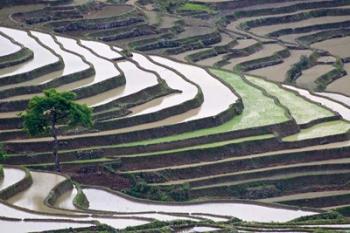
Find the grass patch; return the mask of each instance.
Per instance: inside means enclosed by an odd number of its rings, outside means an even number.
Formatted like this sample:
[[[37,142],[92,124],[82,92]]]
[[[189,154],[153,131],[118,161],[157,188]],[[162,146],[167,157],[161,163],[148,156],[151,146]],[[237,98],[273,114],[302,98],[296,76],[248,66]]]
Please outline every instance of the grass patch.
[[[212,69],[213,74],[217,76],[233,88],[242,97],[244,108],[241,114],[233,118],[220,126],[204,129],[194,131],[176,135],[154,139],[135,142],[123,144],[119,144],[118,147],[123,146],[130,146],[145,145],[168,142],[179,140],[183,140],[191,138],[223,133],[250,128],[281,123],[290,120],[286,114],[285,109],[275,104],[273,99],[264,95],[262,91],[250,85],[246,82],[238,75],[234,73],[215,69]]]
[[[179,8],[180,11],[193,11],[204,12],[211,13],[214,11],[208,6],[203,4],[193,3],[186,3],[184,4],[180,7]]]
[[[83,209],[88,209],[89,207],[89,201],[83,191],[79,185],[80,184],[75,184],[75,188],[77,189],[77,193],[73,200],[73,204],[76,208]]]
[[[249,81],[263,88],[278,99],[281,103],[281,104],[285,106],[289,109],[292,116],[298,124],[304,124],[312,121],[317,119],[329,117],[334,116],[334,113],[323,107],[317,104],[312,103],[299,96],[295,93],[291,91],[286,90],[280,87],[276,84],[256,77],[246,76]]]
[[[338,121],[334,121],[318,124],[312,127],[305,129],[301,130],[299,133],[283,138],[283,141],[296,141],[314,138],[326,137],[327,136],[341,134],[345,133],[350,130],[350,123],[347,122],[342,120],[336,120]]]

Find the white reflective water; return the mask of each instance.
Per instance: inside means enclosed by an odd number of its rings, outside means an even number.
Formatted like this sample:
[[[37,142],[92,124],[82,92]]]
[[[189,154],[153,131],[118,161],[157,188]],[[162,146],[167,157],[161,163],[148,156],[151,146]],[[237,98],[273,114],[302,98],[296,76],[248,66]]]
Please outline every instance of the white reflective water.
[[[71,227],[73,228],[88,227],[93,225],[88,223],[84,223],[63,222],[58,222],[36,221],[31,222],[25,221],[8,221],[0,220],[1,232],[21,233],[28,232],[35,232],[62,229],[66,229]]]
[[[56,43],[51,35],[45,33],[33,31],[31,31],[32,35],[36,37],[39,41],[48,46],[61,56],[64,62],[65,66],[63,70],[62,76],[71,74],[82,71],[89,68],[89,65],[83,61],[80,57],[74,54],[65,51],[61,49],[59,45]],[[50,80],[46,80],[46,82],[48,81]]]
[[[220,217],[214,216],[216,217],[207,215],[196,214],[192,214],[191,216],[196,217],[204,218],[217,222],[224,222],[228,220],[227,218]]]
[[[7,38],[1,35],[0,36],[0,56],[4,56],[15,53],[19,51],[20,51],[21,47],[13,43]]]
[[[99,54],[99,55],[104,57],[108,59],[114,60],[115,59],[122,58],[122,55],[119,53],[112,50],[109,45],[100,42],[94,41],[80,40],[81,44],[84,46],[88,47],[88,48],[93,50],[94,52]]]
[[[118,67],[121,69],[125,76],[126,84],[122,87],[120,87],[118,91],[111,93],[102,100],[92,105],[94,107],[108,103],[112,101],[129,95],[134,94],[144,89],[158,84],[157,77],[153,74],[149,72],[146,72],[138,68],[136,65],[129,61],[123,61],[117,63]],[[107,45],[99,42],[81,40],[82,44],[92,50],[98,55],[112,60],[121,57],[120,53],[117,52]]]
[[[188,79],[197,84],[201,88],[204,97],[204,101],[200,109],[196,115],[188,118],[185,121],[195,120],[207,117],[211,117],[216,115],[226,110],[233,104],[238,100],[238,97],[226,86],[218,80],[210,75],[207,71],[202,68],[191,65],[176,62],[166,58],[155,56],[150,56],[153,60],[165,66],[172,68],[176,70],[183,75]]]
[[[88,84],[80,87],[84,87],[92,85],[120,75],[120,73],[114,65],[113,63],[105,59],[101,58],[97,56],[87,49],[79,45],[75,39],[57,36],[57,40],[62,44],[64,48],[70,51],[75,52],[85,57],[85,59],[89,62],[94,66],[95,72],[94,80]]]
[[[133,53],[133,59],[141,66],[146,69],[151,70],[159,74],[160,77],[165,81],[168,86],[174,90],[178,90],[182,92],[181,93],[168,96],[159,104],[139,111],[135,114],[131,114],[130,116],[140,115],[144,114],[151,113],[173,106],[178,105],[186,101],[188,101],[194,98],[198,92],[197,87],[191,83],[185,80],[179,75],[172,71],[154,63],[147,58],[143,55],[135,53]]]
[[[209,227],[203,226],[198,226],[191,228],[192,229],[184,230],[180,231],[179,233],[194,233],[207,232],[211,232],[220,230],[220,228]]]
[[[282,85],[285,87],[291,90],[293,90],[297,92],[301,95],[315,102],[319,103],[332,110],[339,113],[345,120],[350,120],[350,109],[341,104],[338,103],[333,101],[326,98],[311,94],[308,90],[303,89],[288,85]]]
[[[136,217],[150,218],[159,220],[160,221],[170,221],[182,219],[183,220],[187,220],[198,221],[197,219],[183,216],[177,216],[165,214],[155,213],[147,213],[143,214],[125,214],[119,215],[115,214],[112,216],[119,217],[127,217],[131,218]],[[58,198],[54,206],[68,211],[74,210],[75,211],[80,211],[73,204],[73,202],[74,198],[77,193],[77,191],[74,187],[73,190],[66,192]],[[210,217],[205,216],[201,216],[199,217],[204,217],[208,219],[213,219]]]
[[[25,218],[38,219],[49,219],[47,218],[56,219],[62,219],[62,217],[54,217],[56,216],[51,217],[47,215],[43,214],[31,213],[24,210],[14,208],[10,206],[0,202],[0,216],[2,216],[10,218],[17,218],[21,219]]]
[[[72,210],[77,210],[77,209],[73,204],[74,197],[77,195],[77,190],[78,189],[74,188],[73,189],[64,193],[57,199],[55,204],[54,205],[55,207],[63,209]]]
[[[10,67],[9,68],[1,69],[0,74],[0,78],[2,77],[19,74],[28,72],[30,71],[59,61],[59,58],[50,51],[39,44],[36,40],[29,36],[27,32],[25,31],[10,28],[0,27],[0,31],[17,41],[24,46],[33,51],[34,55],[34,58],[25,63]]]
[[[334,100],[342,103],[348,106],[349,108],[350,106],[350,97],[340,94],[336,93],[326,92],[317,92],[316,94],[330,98]]]
[[[8,202],[16,206],[36,211],[47,212],[53,212],[51,213],[59,212],[47,207],[44,203],[44,201],[48,194],[56,185],[67,179],[63,176],[49,173],[39,172],[31,172],[31,173],[33,181],[33,184],[26,190],[17,194],[9,199]]]
[[[90,188],[85,188],[84,192],[90,203],[90,209],[99,210],[103,210],[121,212],[131,212],[160,211],[172,213],[191,213],[195,212],[198,213],[231,216],[239,218],[246,221],[269,222],[273,221],[276,222],[285,222],[301,216],[310,215],[315,213],[306,211],[286,209],[249,204],[225,202],[216,202],[196,204],[180,204],[178,205],[174,204],[148,203],[125,198],[125,197],[102,190]]]
[[[22,219],[26,218],[35,219],[47,219],[51,220],[58,219],[64,219],[84,221],[91,221],[96,220],[102,223],[110,225],[118,229],[124,228],[128,226],[134,226],[148,223],[144,220],[132,219],[132,215],[129,219],[122,219],[111,216],[105,218],[97,217],[82,217],[81,214],[72,212],[68,210],[59,210],[50,208],[44,204],[44,200],[52,189],[54,187],[66,179],[64,176],[43,172],[31,172],[33,180],[33,183],[31,187],[9,199],[7,202],[23,209],[17,209],[15,208],[0,202],[0,216],[4,216],[10,218],[17,218]],[[51,221],[40,223],[43,230],[57,229],[62,227],[64,228],[70,226],[82,227],[91,225],[90,223],[86,224],[86,223],[77,225],[70,223],[64,225],[64,223],[55,226]],[[27,226],[31,227],[32,225],[28,223],[19,225],[20,232],[27,232],[22,230]],[[55,215],[53,214],[63,214],[76,215],[67,217]],[[74,195],[72,195],[65,201],[73,200]],[[3,223],[10,227],[14,226],[9,223]],[[26,210],[35,211],[36,213],[27,212]],[[45,213],[49,213],[52,215],[45,215]],[[51,226],[54,226],[52,229]]]
[[[140,69],[133,63],[129,61],[118,62],[119,67],[123,72],[125,76],[126,81],[125,85],[114,90],[107,91],[98,101],[91,105],[94,107],[109,103],[110,102],[139,92],[146,88],[148,88],[157,85],[158,83],[157,77],[153,74],[149,72],[146,72]],[[97,99],[96,96],[90,98]]]
[[[4,168],[4,176],[3,180],[0,181],[0,191],[3,190],[16,183],[23,179],[25,177],[25,173],[23,170],[16,168]]]
[[[18,226],[18,231],[5,231],[8,232],[21,232],[19,233],[27,232],[31,229],[37,230],[30,227],[39,227],[34,224],[41,225],[39,230],[47,230],[63,228],[72,227],[84,227],[92,225],[91,223],[60,223],[49,221],[51,220],[55,221],[60,220],[66,220],[64,219],[79,221],[99,221],[100,223],[107,224],[115,228],[120,229],[130,226],[135,226],[144,224],[149,222],[143,220],[135,219],[123,219],[111,217],[107,218],[81,217],[69,217],[50,215],[45,215],[45,213],[40,214],[38,213],[32,213],[22,210],[11,207],[0,202],[0,216],[4,216],[9,218],[26,219],[35,219],[41,223],[32,224],[25,222],[27,223],[15,222],[19,225],[14,225],[9,222],[0,220],[0,227],[9,227],[9,229],[14,230],[10,227]],[[40,219],[45,219],[45,222],[41,222]],[[66,214],[71,214],[71,212],[66,212]]]

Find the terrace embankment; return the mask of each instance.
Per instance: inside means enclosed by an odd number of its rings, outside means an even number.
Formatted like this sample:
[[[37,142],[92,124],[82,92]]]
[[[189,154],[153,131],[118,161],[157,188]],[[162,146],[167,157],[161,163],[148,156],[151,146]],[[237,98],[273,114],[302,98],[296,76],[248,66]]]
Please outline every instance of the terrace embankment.
[[[242,1],[214,4],[198,3],[166,5],[140,1],[123,4],[110,3],[98,1],[86,4],[80,1],[54,6],[46,5],[33,11],[13,14],[11,23],[21,22],[25,28],[35,26],[29,31],[1,27],[0,42],[9,45],[0,50],[0,64],[7,64],[0,71],[0,97],[0,140],[9,155],[2,162],[6,164],[22,165],[35,169],[50,170],[54,168],[50,136],[30,138],[21,129],[21,120],[16,114],[24,110],[30,98],[49,87],[76,92],[78,103],[85,103],[93,107],[94,128],[67,131],[61,127],[60,152],[64,172],[75,181],[89,186],[83,187],[67,182],[65,177],[48,173],[32,172],[32,187],[28,179],[18,189],[5,192],[5,199],[20,207],[43,212],[78,211],[91,214],[100,211],[110,217],[111,212],[125,211],[132,220],[166,219],[199,220],[196,216],[189,216],[184,206],[165,205],[149,203],[150,211],[175,211],[176,216],[169,213],[151,213],[135,216],[128,210],[129,206],[141,211],[145,208],[144,204],[106,189],[88,185],[97,185],[119,190],[140,198],[175,201],[214,199],[252,199],[268,203],[279,203],[327,209],[348,204],[349,147],[350,114],[348,96],[323,90],[346,93],[348,54],[340,47],[348,42],[349,1],[326,1],[269,1],[256,6],[257,1],[250,1],[250,7]],[[7,169],[3,186],[24,179],[18,174],[14,180]],[[60,67],[46,69],[41,73],[33,72],[56,62]],[[123,203],[118,207],[101,203],[107,199]],[[69,37],[37,31],[43,29],[77,37]],[[123,222],[109,219],[101,222],[115,224]],[[49,192],[49,206],[42,203]],[[45,179],[52,180],[51,187],[45,183]],[[204,66],[215,66],[223,69],[211,69]],[[241,215],[244,220],[257,220]],[[160,56],[165,54],[178,60]],[[37,193],[44,187],[46,193]],[[154,55],[147,55],[139,51],[145,51]],[[97,39],[108,43],[94,41],[89,39]],[[299,87],[306,87],[314,91],[309,91]],[[59,206],[67,210],[56,210]],[[182,63],[185,59],[192,64]]]

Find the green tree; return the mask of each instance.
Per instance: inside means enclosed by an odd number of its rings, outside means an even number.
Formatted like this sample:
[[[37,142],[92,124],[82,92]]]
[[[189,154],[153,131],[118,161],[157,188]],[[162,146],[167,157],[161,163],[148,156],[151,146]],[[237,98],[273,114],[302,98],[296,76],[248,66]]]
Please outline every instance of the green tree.
[[[51,135],[53,138],[53,154],[55,161],[56,170],[60,173],[61,169],[58,153],[59,142],[58,139],[58,125],[64,125],[69,128],[73,128],[79,126],[88,127],[92,127],[92,112],[88,106],[79,104],[74,102],[76,95],[71,92],[59,92],[54,89],[44,90],[44,96],[35,96],[30,101],[25,112],[21,113],[21,116],[23,120],[23,126],[30,136],[36,136]]]

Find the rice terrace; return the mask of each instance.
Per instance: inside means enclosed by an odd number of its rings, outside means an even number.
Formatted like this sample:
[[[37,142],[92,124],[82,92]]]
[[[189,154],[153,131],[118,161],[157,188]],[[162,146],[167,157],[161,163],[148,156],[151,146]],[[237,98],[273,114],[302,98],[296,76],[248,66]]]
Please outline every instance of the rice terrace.
[[[350,233],[350,0],[0,0],[0,233],[172,233],[214,232],[225,233],[281,232],[296,233]]]

